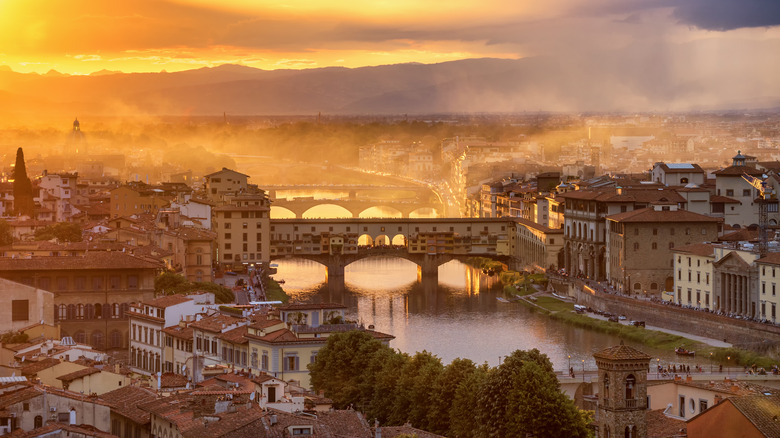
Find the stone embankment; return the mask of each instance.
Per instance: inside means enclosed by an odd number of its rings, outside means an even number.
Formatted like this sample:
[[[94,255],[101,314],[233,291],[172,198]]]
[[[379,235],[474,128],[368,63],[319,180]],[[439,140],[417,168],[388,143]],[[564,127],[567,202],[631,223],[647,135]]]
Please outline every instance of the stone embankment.
[[[762,352],[780,345],[780,326],[747,321],[701,311],[623,295],[604,292],[588,286],[581,280],[550,277],[551,285],[560,294],[573,297],[577,303],[594,309],[627,316],[629,319],[645,321],[647,324],[691,334],[723,340],[739,348]]]

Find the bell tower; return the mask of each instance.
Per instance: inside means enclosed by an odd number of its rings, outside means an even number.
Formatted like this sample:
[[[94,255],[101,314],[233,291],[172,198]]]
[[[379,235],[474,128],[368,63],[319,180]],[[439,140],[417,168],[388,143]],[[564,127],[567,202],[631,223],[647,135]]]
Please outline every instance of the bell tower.
[[[599,374],[599,395],[597,420],[598,428],[598,438],[647,438],[646,414],[647,402],[647,375],[649,367],[650,356],[640,351],[626,345],[621,345],[608,348],[594,354]]]

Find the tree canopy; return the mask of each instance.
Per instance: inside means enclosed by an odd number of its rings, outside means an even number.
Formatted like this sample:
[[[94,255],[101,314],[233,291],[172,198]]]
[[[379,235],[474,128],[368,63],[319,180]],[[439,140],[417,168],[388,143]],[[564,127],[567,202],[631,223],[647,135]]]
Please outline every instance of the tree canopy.
[[[396,351],[378,341],[366,332],[354,331],[329,336],[326,345],[319,351],[316,362],[309,366],[312,385],[316,390],[324,390],[336,407],[343,408],[351,406],[364,412],[369,419],[375,419],[385,425],[398,425],[410,422],[414,427],[450,437],[536,436],[541,437],[589,437],[588,419],[561,390],[549,359],[537,350],[515,351],[498,367],[478,366],[468,359],[457,359],[445,366],[437,356],[425,351],[411,356]]]
[[[171,272],[164,272],[155,279],[155,293],[169,295],[178,294],[184,294],[201,291],[214,293],[216,303],[220,304],[231,303],[235,300],[235,296],[231,290],[224,286],[209,282],[191,282],[181,275]]]
[[[9,245],[13,243],[13,235],[10,224],[7,221],[0,219],[0,246]]]
[[[34,215],[34,200],[32,184],[30,179],[27,174],[23,151],[21,147],[17,150],[16,160],[13,172],[13,190],[15,211],[17,215],[25,215],[32,218]]]
[[[82,241],[82,230],[78,223],[64,222],[59,222],[36,230],[34,239],[38,241],[56,239],[61,242],[78,242]]]

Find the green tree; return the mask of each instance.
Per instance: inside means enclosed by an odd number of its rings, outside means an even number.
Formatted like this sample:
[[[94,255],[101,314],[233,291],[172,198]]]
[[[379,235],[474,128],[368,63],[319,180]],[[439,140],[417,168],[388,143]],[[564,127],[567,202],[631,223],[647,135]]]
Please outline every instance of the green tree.
[[[7,221],[0,219],[0,246],[9,245],[13,243],[13,236],[10,225]]]
[[[35,240],[41,241],[46,240],[56,239],[61,242],[79,242],[83,240],[81,227],[76,223],[64,222],[61,222],[35,230]]]
[[[13,184],[14,206],[17,215],[25,215],[30,217],[34,217],[34,205],[32,184],[30,179],[27,175],[23,151],[21,147],[17,151],[16,160],[13,175],[14,180]]]
[[[220,304],[231,303],[235,301],[235,296],[231,290],[224,286],[209,282],[190,282],[182,275],[171,272],[164,272],[155,279],[155,293],[169,295],[178,294],[185,294],[197,292],[210,292],[214,294],[216,303]]]
[[[457,358],[445,367],[442,371],[430,385],[430,396],[426,430],[441,435],[447,435],[450,427],[450,413],[457,389],[466,378],[477,370],[476,366],[472,360]]]
[[[431,385],[443,371],[443,366],[440,359],[427,351],[422,351],[412,356],[402,369],[397,383],[396,396],[389,421],[393,424],[402,424],[409,421],[414,427],[428,430],[428,412],[432,399]]]
[[[454,438],[475,438],[479,436],[476,421],[476,414],[482,408],[479,404],[479,395],[482,391],[486,381],[490,368],[484,363],[483,365],[475,368],[474,372],[467,375],[458,385],[452,399],[452,405],[449,411],[449,433],[444,435]]]
[[[370,401],[361,398],[359,386],[365,369],[379,350],[390,349],[365,331],[350,331],[329,336],[326,345],[319,350],[316,361],[308,366],[310,373],[312,387],[316,390],[324,390],[327,397],[333,400],[335,407],[341,409],[346,408],[351,405],[355,407],[362,405]]]
[[[373,394],[371,400],[370,409],[367,414],[369,418],[374,418],[380,421],[381,424],[401,424],[406,420],[401,420],[397,422],[392,422],[391,419],[397,396],[398,382],[401,376],[403,368],[410,359],[406,353],[395,353],[391,355],[385,355],[388,357],[377,357],[374,359],[382,362],[381,368],[376,374]]]
[[[587,423],[574,405],[561,391],[551,363],[546,355],[540,353],[537,349],[528,351],[518,350],[509,355],[500,366],[490,372],[479,395],[479,405],[483,408],[478,411],[479,436],[525,436],[528,432],[540,437],[588,437]]]

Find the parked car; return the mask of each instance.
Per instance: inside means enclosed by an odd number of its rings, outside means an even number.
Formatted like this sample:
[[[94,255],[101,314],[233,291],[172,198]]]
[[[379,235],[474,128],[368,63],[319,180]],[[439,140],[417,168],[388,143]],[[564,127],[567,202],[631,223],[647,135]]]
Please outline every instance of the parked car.
[[[624,315],[621,315],[618,317],[620,321],[625,320],[628,318]]]
[[[619,322],[619,321],[618,317],[613,315],[608,318],[608,321],[613,322]]]
[[[640,327],[645,327],[645,321],[631,321],[631,323],[633,326]]]

